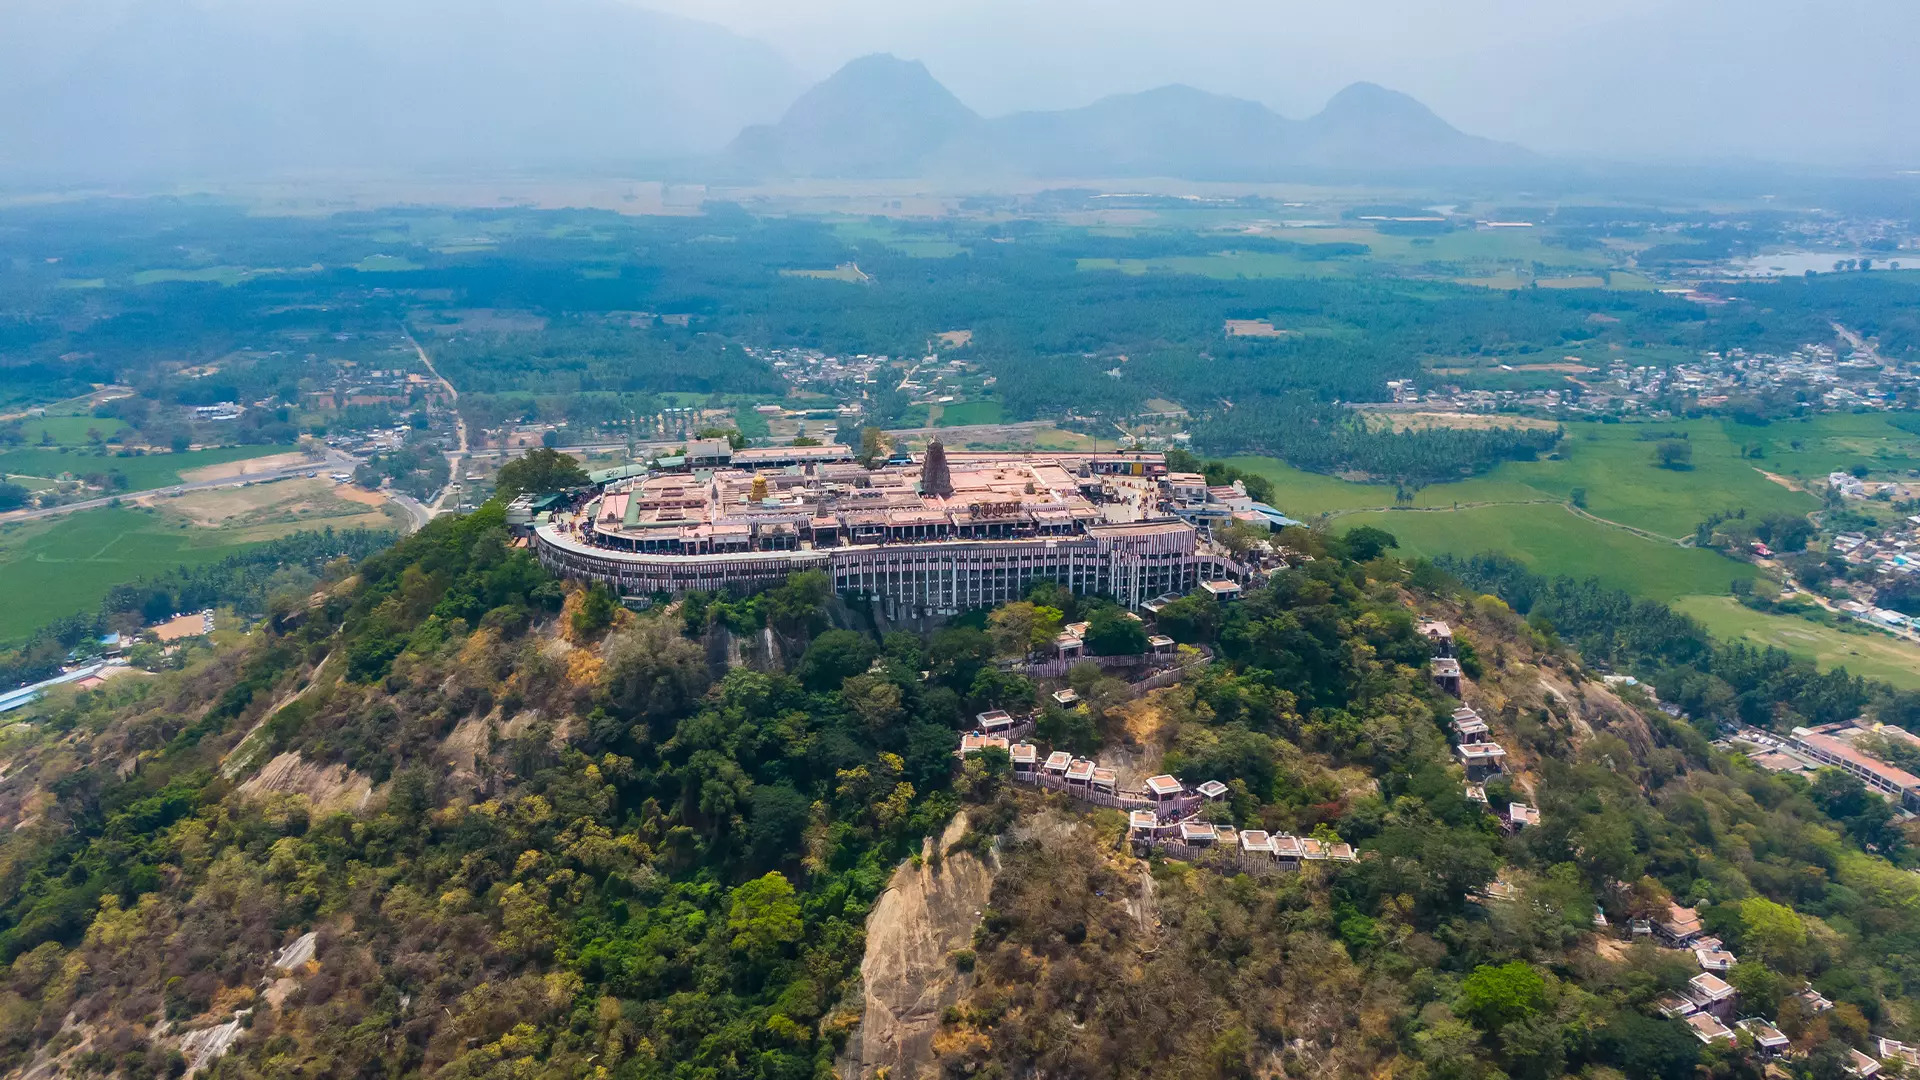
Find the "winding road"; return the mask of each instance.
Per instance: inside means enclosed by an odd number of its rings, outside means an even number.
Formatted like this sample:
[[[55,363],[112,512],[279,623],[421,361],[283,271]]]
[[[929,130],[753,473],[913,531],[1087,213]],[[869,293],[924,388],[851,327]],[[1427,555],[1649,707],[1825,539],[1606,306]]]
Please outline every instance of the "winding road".
[[[444,503],[453,486],[461,482],[461,467],[469,453],[469,440],[467,424],[459,409],[459,393],[452,383],[437,371],[429,355],[406,327],[402,326],[401,331],[406,340],[414,347],[421,362],[436,381],[444,388],[450,399],[458,441],[458,449],[449,455],[449,480],[430,506],[424,507],[428,518],[445,512]],[[410,515],[415,514],[414,507],[406,507]]]

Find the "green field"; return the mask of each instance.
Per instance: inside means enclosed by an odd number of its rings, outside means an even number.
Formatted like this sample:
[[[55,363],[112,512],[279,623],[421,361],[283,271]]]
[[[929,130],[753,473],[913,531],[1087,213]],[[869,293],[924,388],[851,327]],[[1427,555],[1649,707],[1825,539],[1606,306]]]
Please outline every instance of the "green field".
[[[734,410],[735,426],[746,439],[763,439],[770,436],[770,427],[767,419],[750,406],[742,405]]]
[[[1873,417],[1843,416],[1749,428],[1717,420],[1640,424],[1570,423],[1559,460],[1502,463],[1479,478],[1421,488],[1412,504],[1419,507],[1445,507],[1491,502],[1568,501],[1575,488],[1585,489],[1587,509],[1597,517],[1676,539],[1686,536],[1711,512],[1744,508],[1750,513],[1806,513],[1820,507],[1817,498],[1768,479],[1766,471],[1798,476],[1823,476],[1841,460],[1860,460],[1860,451],[1878,451],[1887,465],[1904,463],[1908,452],[1920,454],[1920,440]],[[1242,457],[1232,463],[1274,480],[1278,508],[1296,517],[1393,506],[1394,490],[1383,485],[1352,483],[1291,468],[1271,458]],[[1692,468],[1673,471],[1653,465],[1654,441],[1642,437],[1683,431],[1693,449]],[[1742,459],[1741,447],[1762,442],[1761,459]],[[1783,449],[1778,454],[1765,447],[1774,438]],[[1786,450],[1797,439],[1804,450]]]
[[[939,411],[937,425],[945,427],[987,424],[998,424],[1003,422],[1003,411],[1000,402],[989,400],[981,400],[947,404],[938,406]]]
[[[785,277],[793,277],[835,281],[853,284],[864,284],[872,279],[859,269],[856,264],[848,262],[829,269],[780,269],[779,274]]]
[[[1779,421],[1758,427],[1727,422],[1722,427],[1735,444],[1759,444],[1763,456],[1752,463],[1772,473],[1824,483],[1825,474],[1864,463],[1877,473],[1920,468],[1920,438],[1891,424],[1883,413],[1825,415],[1806,419]]]
[[[1695,614],[1715,613],[1725,629],[1732,615],[1745,620],[1727,634],[1786,645],[1797,641],[1799,654],[1855,666],[1875,662],[1882,678],[1905,662],[1897,641],[1848,634],[1789,616],[1768,616],[1737,606],[1728,596],[1731,581],[1756,577],[1755,568],[1709,551],[1683,547],[1670,541],[1686,537],[1712,511],[1744,509],[1750,514],[1810,512],[1821,505],[1814,496],[1768,478],[1768,474],[1819,484],[1827,472],[1864,461],[1881,473],[1920,467],[1920,438],[1892,426],[1882,415],[1850,413],[1753,426],[1718,420],[1636,424],[1571,423],[1559,459],[1503,463],[1478,478],[1421,488],[1405,506],[1394,506],[1395,489],[1305,472],[1272,458],[1239,457],[1232,464],[1274,481],[1276,506],[1303,521],[1325,516],[1338,531],[1364,522],[1396,534],[1406,555],[1508,553],[1543,574],[1599,578],[1611,585],[1666,602],[1686,598]],[[1693,448],[1692,469],[1670,470],[1653,466],[1653,436],[1679,432]],[[1584,488],[1588,517],[1576,514],[1567,505],[1575,488]],[[1760,458],[1742,457],[1757,446]]]
[[[52,445],[75,446],[88,445],[88,431],[98,431],[103,439],[120,431],[125,425],[118,419],[87,416],[50,416],[22,420],[22,433],[27,447],[41,445],[43,435],[50,437]]]
[[[0,527],[0,591],[9,601],[0,607],[0,640],[16,640],[53,620],[95,608],[111,587],[188,564],[211,563],[242,547],[219,530],[185,528],[157,512],[126,508],[101,508],[45,521]]]
[[[1665,602],[1690,594],[1727,595],[1733,580],[1758,577],[1756,568],[1710,551],[1654,540],[1576,516],[1565,507],[1549,504],[1509,504],[1458,510],[1356,512],[1337,517],[1333,526],[1340,531],[1363,523],[1384,529],[1398,537],[1402,556],[1471,555],[1491,550],[1510,555],[1541,574],[1600,578],[1605,584]]]
[[[181,483],[181,472],[203,467],[289,451],[287,446],[261,445],[221,448],[175,453],[122,457],[110,453],[103,455],[84,452],[63,453],[48,449],[21,449],[0,453],[0,474],[53,478],[67,472],[77,476],[98,472],[118,471],[127,477],[129,493]]]
[[[1755,611],[1726,596],[1682,596],[1673,605],[1702,622],[1716,638],[1776,647],[1796,656],[1815,661],[1822,670],[1844,666],[1850,673],[1886,682],[1905,689],[1920,689],[1920,646],[1872,630],[1848,631],[1788,615],[1778,615]]]
[[[863,217],[838,220],[833,223],[834,234],[848,243],[874,242],[901,254],[917,258],[945,258],[965,254],[969,249],[954,241],[917,232],[900,230],[894,223]]]
[[[1337,530],[1368,522],[1400,536],[1408,555],[1471,554],[1491,550],[1507,552],[1543,573],[1590,577],[1663,601],[1690,594],[1726,595],[1731,580],[1756,576],[1753,568],[1708,551],[1677,546],[1712,511],[1744,508],[1750,513],[1804,513],[1818,507],[1817,499],[1768,479],[1740,450],[1754,439],[1736,440],[1721,421],[1651,425],[1586,423],[1570,425],[1560,459],[1505,463],[1476,478],[1420,488],[1406,507],[1395,507],[1393,488],[1304,472],[1271,458],[1235,458],[1233,464],[1273,480],[1277,507],[1302,520],[1328,514]],[[1867,430],[1905,435],[1882,424],[1880,429],[1861,429],[1853,416],[1804,422],[1781,435],[1783,447],[1796,439],[1809,448],[1831,437],[1865,438]],[[1640,436],[1683,431],[1693,447],[1693,468],[1681,471],[1658,468],[1652,464],[1653,444]],[[1579,516],[1566,506],[1575,488],[1584,488],[1589,517]],[[1823,474],[1830,451],[1807,450],[1802,455]]]
[[[1422,268],[1471,284],[1499,288],[1522,288],[1536,283],[1535,266],[1546,270],[1536,278],[1542,287],[1644,290],[1650,286],[1644,278],[1622,274],[1616,283],[1607,272],[1618,256],[1610,251],[1574,251],[1547,244],[1536,230],[1458,230],[1431,237],[1388,235],[1360,224],[1339,227],[1289,229],[1269,234],[1272,238],[1307,245],[1344,243],[1366,245],[1367,254],[1324,259],[1307,257],[1304,253],[1226,250],[1205,255],[1152,258],[1081,258],[1076,268],[1087,272],[1114,271],[1136,275],[1151,273],[1186,274],[1227,279],[1339,277],[1366,271],[1369,263]]]

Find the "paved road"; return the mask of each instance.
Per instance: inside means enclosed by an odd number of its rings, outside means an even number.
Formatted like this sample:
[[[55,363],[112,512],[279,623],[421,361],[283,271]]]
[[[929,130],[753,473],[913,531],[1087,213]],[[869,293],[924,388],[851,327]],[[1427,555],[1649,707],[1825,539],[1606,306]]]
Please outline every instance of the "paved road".
[[[456,388],[435,369],[429,354],[403,325],[402,332],[406,339],[416,350],[418,357],[431,374],[445,389],[451,400],[458,441],[458,450],[449,456],[450,476],[448,484],[439,493],[429,508],[433,516],[445,511],[443,505],[454,484],[462,482],[461,466],[469,451],[469,441],[467,425],[459,409],[459,394]]]
[[[243,486],[247,484],[302,475],[319,470],[352,472],[360,463],[360,459],[330,448],[323,457],[276,469],[215,480],[198,481],[84,500],[50,508],[16,511],[0,514],[0,524],[37,520],[149,497],[167,496],[212,489]]]
[[[434,515],[433,511],[410,495],[389,491],[387,494],[390,501],[399,506],[408,514],[411,525],[411,531],[417,531],[428,523]]]

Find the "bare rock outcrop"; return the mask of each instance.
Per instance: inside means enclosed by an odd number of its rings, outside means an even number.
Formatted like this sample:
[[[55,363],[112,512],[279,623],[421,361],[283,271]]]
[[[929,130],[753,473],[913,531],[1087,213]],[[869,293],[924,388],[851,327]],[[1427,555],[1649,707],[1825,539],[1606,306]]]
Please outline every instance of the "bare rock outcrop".
[[[869,917],[863,963],[864,1008],[861,1024],[850,1040],[839,1074],[847,1080],[909,1080],[932,1070],[932,1044],[944,1009],[958,1000],[970,976],[958,970],[952,954],[968,947],[1000,866],[996,853],[983,860],[968,851],[937,857],[966,833],[966,814],[956,816],[936,843],[929,840],[919,861],[900,865]]]

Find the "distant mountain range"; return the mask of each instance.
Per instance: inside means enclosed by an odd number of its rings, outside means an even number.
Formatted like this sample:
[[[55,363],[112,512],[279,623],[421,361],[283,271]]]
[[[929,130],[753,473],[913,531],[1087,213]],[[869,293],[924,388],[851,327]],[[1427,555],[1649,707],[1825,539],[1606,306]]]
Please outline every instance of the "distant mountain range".
[[[773,48],[710,24],[655,13],[610,0],[7,0],[0,13],[0,180],[238,179],[374,172],[389,174],[537,171],[723,180],[798,177],[1174,177],[1196,179],[1275,179],[1307,175],[1500,168],[1529,162],[1527,151],[1460,133],[1410,97],[1364,83],[1344,89],[1318,116],[1295,122],[1257,103],[1175,86],[1103,99],[1083,108],[983,118],[952,95],[921,64],[880,54],[857,59],[811,89]]]
[[[1105,98],[1082,108],[983,118],[959,101],[919,63],[877,54],[856,60],[800,96],[777,123],[745,129],[717,163],[726,172],[765,177],[911,177],[946,174],[1048,177],[1175,177],[1199,180],[1263,180],[1314,174],[1411,172],[1513,168],[1538,163],[1539,158],[1522,148],[1461,133],[1409,96],[1365,82],[1339,92],[1319,114],[1305,120],[1290,120],[1257,103],[1177,85]]]

